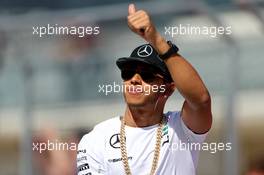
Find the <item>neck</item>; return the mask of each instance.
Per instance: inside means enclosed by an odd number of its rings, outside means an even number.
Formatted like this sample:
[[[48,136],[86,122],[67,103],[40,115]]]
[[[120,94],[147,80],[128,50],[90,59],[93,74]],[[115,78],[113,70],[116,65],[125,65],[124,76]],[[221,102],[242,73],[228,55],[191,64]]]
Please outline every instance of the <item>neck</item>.
[[[154,109],[148,110],[143,107],[133,107],[127,106],[124,117],[125,123],[127,125],[133,127],[145,127],[154,125],[160,123],[162,119],[163,115],[163,109],[159,109],[155,111],[152,110]]]

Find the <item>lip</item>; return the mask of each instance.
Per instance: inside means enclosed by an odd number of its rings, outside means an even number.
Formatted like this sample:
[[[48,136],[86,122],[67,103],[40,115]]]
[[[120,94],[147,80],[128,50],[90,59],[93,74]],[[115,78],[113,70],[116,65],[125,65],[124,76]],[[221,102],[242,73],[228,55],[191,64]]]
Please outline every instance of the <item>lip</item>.
[[[143,88],[138,86],[129,86],[131,87],[127,87],[126,90],[129,94],[134,95],[139,95],[143,94]]]

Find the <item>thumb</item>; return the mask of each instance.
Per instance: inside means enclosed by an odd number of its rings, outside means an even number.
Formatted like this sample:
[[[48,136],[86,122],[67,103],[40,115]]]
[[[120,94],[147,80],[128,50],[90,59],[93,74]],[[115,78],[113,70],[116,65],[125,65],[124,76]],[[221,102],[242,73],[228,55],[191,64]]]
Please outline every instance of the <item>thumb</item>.
[[[131,15],[135,13],[136,11],[135,5],[134,4],[130,4],[128,8],[128,14]]]

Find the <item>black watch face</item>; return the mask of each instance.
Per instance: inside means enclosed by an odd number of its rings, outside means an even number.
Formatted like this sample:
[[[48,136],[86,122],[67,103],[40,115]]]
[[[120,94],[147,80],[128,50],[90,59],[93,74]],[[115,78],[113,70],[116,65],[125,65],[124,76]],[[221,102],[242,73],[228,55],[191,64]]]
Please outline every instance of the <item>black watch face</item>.
[[[177,53],[179,49],[178,48],[175,44],[172,44],[172,48],[174,51],[174,53]]]
[[[171,45],[171,46],[169,50],[164,54],[159,57],[164,60],[167,59],[174,54],[176,54],[178,51],[179,50],[178,47],[170,42],[167,43]]]

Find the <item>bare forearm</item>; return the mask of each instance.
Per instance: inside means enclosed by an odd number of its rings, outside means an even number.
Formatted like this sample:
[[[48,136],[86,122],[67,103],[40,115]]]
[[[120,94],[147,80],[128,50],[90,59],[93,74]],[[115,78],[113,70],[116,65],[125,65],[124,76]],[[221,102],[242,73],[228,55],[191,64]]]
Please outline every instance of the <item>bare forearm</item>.
[[[165,62],[170,72],[176,86],[176,87],[189,104],[194,107],[198,107],[207,103],[210,101],[210,97],[208,92],[205,86],[197,72],[188,61],[187,61],[181,56],[177,54],[176,54],[171,57],[165,60]],[[163,38],[159,36],[155,43],[152,43],[156,50],[161,54],[165,53],[169,48],[170,47],[167,43]]]
[[[184,58],[179,55],[176,55],[166,60],[165,62],[170,72],[176,86],[179,91],[183,96],[186,100],[188,102],[193,106],[198,106],[206,104],[210,99],[209,94],[204,84],[196,71]]]

